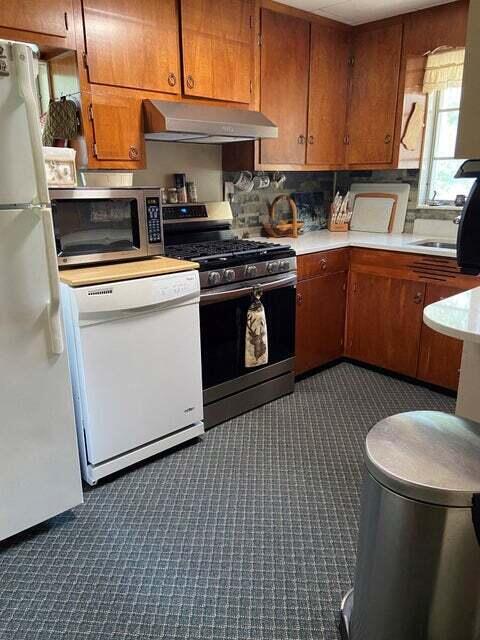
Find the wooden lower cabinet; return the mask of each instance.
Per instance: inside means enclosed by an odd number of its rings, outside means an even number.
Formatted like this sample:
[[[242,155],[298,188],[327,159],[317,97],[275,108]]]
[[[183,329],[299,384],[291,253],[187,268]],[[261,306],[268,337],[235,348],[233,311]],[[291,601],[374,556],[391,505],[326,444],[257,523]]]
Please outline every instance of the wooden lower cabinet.
[[[446,388],[454,390],[458,388],[463,343],[459,340],[446,336],[435,331],[423,323],[421,335],[420,351],[417,376],[420,380]],[[429,305],[461,292],[463,289],[442,285],[427,284],[425,306]]]
[[[300,374],[332,361],[342,356],[344,348],[344,333],[345,319],[347,271],[328,275],[315,277],[299,282],[297,286],[296,348],[296,373]]]
[[[412,377],[416,376],[422,324],[425,292],[426,285],[420,282],[365,273],[351,272],[348,297],[347,342],[346,355],[354,359]]]
[[[480,278],[461,274],[455,260],[443,257],[368,249],[353,248],[320,252],[298,257],[296,356],[296,373],[301,374],[345,355],[350,358],[451,390],[457,390],[462,350],[462,342],[431,330],[423,322],[424,307],[440,300],[480,285]]]

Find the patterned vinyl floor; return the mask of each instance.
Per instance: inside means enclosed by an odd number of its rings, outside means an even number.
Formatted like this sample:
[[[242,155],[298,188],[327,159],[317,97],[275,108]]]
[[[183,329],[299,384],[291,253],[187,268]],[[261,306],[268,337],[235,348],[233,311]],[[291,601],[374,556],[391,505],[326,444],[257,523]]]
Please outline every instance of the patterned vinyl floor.
[[[335,622],[342,594],[350,587],[354,566],[362,450],[365,434],[376,421],[393,413],[415,409],[454,410],[453,400],[425,389],[347,364],[342,364],[299,383],[295,394],[211,430],[202,440],[144,464],[85,493],[85,505],[0,546],[0,639],[10,640],[336,640],[337,634]]]

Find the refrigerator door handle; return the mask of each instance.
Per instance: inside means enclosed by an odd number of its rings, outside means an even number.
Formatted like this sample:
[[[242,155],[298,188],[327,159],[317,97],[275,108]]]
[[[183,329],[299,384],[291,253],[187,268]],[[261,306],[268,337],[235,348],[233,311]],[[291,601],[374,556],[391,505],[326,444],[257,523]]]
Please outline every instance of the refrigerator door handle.
[[[64,346],[60,310],[60,290],[56,250],[51,212],[46,206],[50,202],[47,182],[45,172],[45,166],[39,122],[40,118],[34,82],[36,75],[32,50],[27,45],[14,43],[13,47],[18,78],[18,86],[20,94],[24,99],[27,117],[37,188],[37,201],[32,203],[43,206],[35,210],[41,220],[43,228],[50,293],[50,299],[47,305],[52,354],[63,354]]]
[[[60,285],[58,272],[57,257],[51,213],[50,208],[40,208],[35,210],[41,218],[45,245],[48,274],[50,293],[50,298],[47,307],[49,322],[49,328],[52,353],[58,355],[62,354],[64,350],[64,346],[60,308]]]

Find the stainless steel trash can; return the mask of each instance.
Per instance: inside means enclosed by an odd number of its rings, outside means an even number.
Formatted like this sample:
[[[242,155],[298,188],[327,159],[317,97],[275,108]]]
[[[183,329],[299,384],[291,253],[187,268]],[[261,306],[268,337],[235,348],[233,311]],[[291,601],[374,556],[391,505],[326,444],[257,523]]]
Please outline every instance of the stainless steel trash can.
[[[438,412],[411,412],[390,417],[377,424],[367,436],[365,455],[366,469],[362,496],[359,540],[354,588],[343,600],[341,613],[341,631],[348,640],[480,640],[480,425],[457,417]]]

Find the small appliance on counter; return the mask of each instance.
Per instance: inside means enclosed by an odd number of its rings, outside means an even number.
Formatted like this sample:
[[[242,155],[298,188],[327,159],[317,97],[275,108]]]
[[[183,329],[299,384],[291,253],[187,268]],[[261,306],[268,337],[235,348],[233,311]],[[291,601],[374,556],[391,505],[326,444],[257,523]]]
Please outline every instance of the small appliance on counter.
[[[129,260],[163,254],[162,210],[160,189],[144,188],[117,188],[113,189],[77,188],[75,189],[51,189],[52,212],[58,261],[60,267]]]
[[[99,479],[204,433],[203,420],[199,312],[200,287],[198,272],[191,271],[74,288],[62,284],[62,296],[69,355],[82,474],[87,483],[94,485]]]
[[[166,256],[197,262],[200,266],[200,319],[205,427],[211,427],[237,415],[292,392],[294,387],[295,323],[296,295],[296,254],[289,246],[271,243],[237,239],[232,229],[232,212],[228,202],[165,206],[163,212]],[[248,354],[251,346],[257,357],[258,366],[252,367]]]
[[[459,221],[459,229],[457,239],[457,262],[463,273],[478,275],[480,272],[480,159],[476,160],[468,160],[461,165],[455,177],[458,178],[475,178],[475,182],[472,187],[461,214]]]

